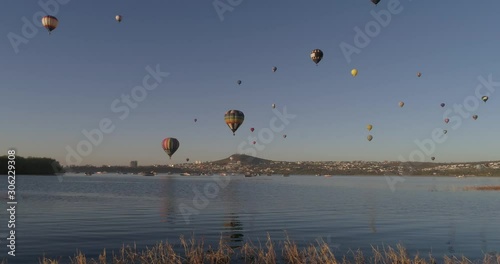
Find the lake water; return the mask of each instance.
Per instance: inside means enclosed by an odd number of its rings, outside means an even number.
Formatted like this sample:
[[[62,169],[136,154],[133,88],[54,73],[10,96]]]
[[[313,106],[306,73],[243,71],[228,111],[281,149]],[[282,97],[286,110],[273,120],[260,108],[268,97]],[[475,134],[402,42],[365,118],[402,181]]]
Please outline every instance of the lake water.
[[[89,257],[97,257],[104,247],[110,253],[124,245],[136,243],[141,249],[160,241],[179,242],[179,236],[203,238],[209,243],[218,241],[222,237],[235,247],[246,241],[265,241],[268,232],[274,241],[284,241],[286,234],[301,247],[322,239],[330,244],[333,252],[338,256],[358,248],[370,253],[372,246],[393,246],[401,242],[411,254],[418,252],[439,257],[446,255],[464,255],[472,259],[480,259],[487,253],[500,253],[500,191],[462,191],[463,186],[500,185],[500,178],[402,177],[391,190],[388,178],[372,176],[335,176],[330,178],[311,176],[263,176],[248,178],[241,176],[175,176],[159,175],[152,177],[133,175],[100,175],[86,176],[81,175],[49,176],[17,176],[16,188],[18,200],[16,215],[16,257],[8,257],[8,263],[35,263],[44,254],[51,257],[64,256],[64,262],[79,249]],[[0,231],[0,259],[7,257],[6,239],[7,225],[6,200],[1,200]],[[1,193],[7,192],[7,177],[2,177],[0,183]]]

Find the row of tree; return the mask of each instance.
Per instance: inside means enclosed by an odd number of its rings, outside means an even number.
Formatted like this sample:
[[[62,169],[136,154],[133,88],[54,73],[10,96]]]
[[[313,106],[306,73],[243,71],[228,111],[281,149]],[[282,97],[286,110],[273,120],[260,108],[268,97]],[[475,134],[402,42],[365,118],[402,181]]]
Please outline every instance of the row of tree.
[[[0,156],[0,175],[7,175],[9,171],[14,171],[16,175],[55,175],[59,173],[63,173],[64,171],[63,167],[56,160],[49,158],[28,157],[28,158],[17,156],[13,159],[14,163],[9,161],[8,156]],[[14,166],[9,169],[9,164]],[[8,174],[12,176],[12,173]]]

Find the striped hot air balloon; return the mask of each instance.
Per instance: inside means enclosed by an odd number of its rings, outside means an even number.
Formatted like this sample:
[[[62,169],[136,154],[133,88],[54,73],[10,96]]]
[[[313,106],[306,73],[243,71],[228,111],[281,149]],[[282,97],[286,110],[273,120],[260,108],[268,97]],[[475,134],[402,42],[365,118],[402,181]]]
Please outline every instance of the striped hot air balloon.
[[[311,52],[310,56],[314,63],[316,63],[316,65],[320,62],[323,56],[323,52],[319,49],[315,49]]]
[[[224,116],[225,123],[226,123],[233,133],[233,135],[235,135],[235,131],[240,127],[244,120],[244,113],[238,110],[230,110],[226,112]]]
[[[175,138],[165,138],[162,143],[163,151],[164,149],[165,153],[170,157],[171,160],[171,156],[176,152],[180,145],[178,140]]]
[[[58,20],[57,18],[53,16],[47,15],[42,18],[42,25],[48,30],[49,34],[56,28],[57,28],[58,24]]]

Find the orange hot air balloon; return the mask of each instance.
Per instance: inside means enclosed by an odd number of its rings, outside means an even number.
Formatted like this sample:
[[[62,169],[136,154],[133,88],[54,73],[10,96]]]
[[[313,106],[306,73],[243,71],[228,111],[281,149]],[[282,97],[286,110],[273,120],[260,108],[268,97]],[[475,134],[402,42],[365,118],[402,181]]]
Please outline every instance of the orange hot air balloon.
[[[56,28],[57,28],[58,24],[58,20],[56,17],[48,15],[49,16],[44,16],[42,19],[42,25],[48,30],[49,34]]]

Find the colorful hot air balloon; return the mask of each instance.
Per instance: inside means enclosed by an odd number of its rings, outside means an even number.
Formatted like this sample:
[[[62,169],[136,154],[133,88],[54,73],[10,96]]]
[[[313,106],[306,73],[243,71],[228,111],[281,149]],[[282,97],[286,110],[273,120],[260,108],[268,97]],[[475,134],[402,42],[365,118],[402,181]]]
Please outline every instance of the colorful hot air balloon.
[[[233,133],[233,135],[235,135],[235,131],[240,127],[244,120],[244,113],[238,110],[230,110],[226,112],[224,116],[225,122],[231,130]]]
[[[272,105],[273,110],[276,106],[275,104],[272,104]]]
[[[356,69],[352,69],[351,71],[351,75],[354,77],[356,77],[358,73],[358,70]]]
[[[115,18],[117,22],[121,22],[122,18],[122,16],[120,15],[116,15]]]
[[[402,102],[399,102],[399,106],[402,107],[404,106],[404,102],[400,101]]]
[[[249,131],[254,132],[255,129],[253,127],[249,129],[251,130]]]
[[[421,75],[421,72],[417,72],[417,77],[421,77],[422,73]]]
[[[446,123],[450,122],[449,121],[449,118],[445,118],[444,121]]]
[[[240,80],[238,80],[237,83],[239,85],[241,85],[242,81]]]
[[[316,63],[316,65],[320,62],[323,56],[323,52],[319,49],[315,49],[311,52],[310,56],[314,63]]]
[[[368,131],[371,131],[373,126],[370,124],[369,123],[366,127]]]
[[[381,1],[379,0],[372,0],[370,1],[376,5]]]
[[[441,103],[440,106],[443,107],[445,106],[445,103]]]
[[[475,121],[478,117],[478,115],[473,115],[472,117]]]
[[[483,102],[485,102],[490,98],[487,96],[482,96],[482,98],[481,98]]]
[[[434,161],[435,159],[435,157],[430,157],[432,158],[430,159]]]
[[[175,138],[165,138],[162,143],[162,146],[164,150],[170,158],[171,160],[171,156],[176,152],[179,147],[179,141]]]
[[[277,67],[273,67],[272,70],[274,72],[278,71],[277,70]]]
[[[367,137],[368,141],[370,141],[374,138],[373,137],[372,135],[368,135]]]
[[[44,16],[42,19],[42,25],[48,30],[49,34],[58,26],[58,20],[56,17],[48,15],[49,16]]]

